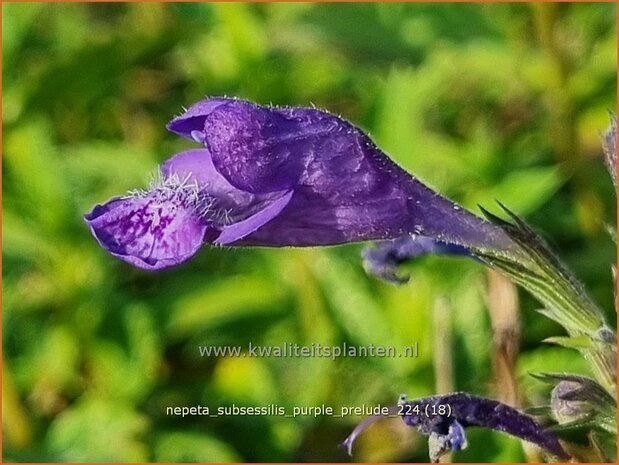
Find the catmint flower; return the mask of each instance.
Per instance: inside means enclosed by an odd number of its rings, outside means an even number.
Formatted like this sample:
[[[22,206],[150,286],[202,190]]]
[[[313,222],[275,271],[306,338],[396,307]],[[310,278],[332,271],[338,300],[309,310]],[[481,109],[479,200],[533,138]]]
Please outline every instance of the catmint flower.
[[[560,459],[566,460],[570,457],[563,448],[554,433],[546,429],[530,417],[509,406],[497,401],[464,393],[454,393],[445,395],[434,396],[406,402],[405,396],[401,396],[397,406],[390,407],[388,415],[399,415],[406,425],[416,428],[420,433],[429,436],[429,454],[432,462],[438,462],[442,455],[452,450],[461,450],[467,447],[465,428],[472,427],[482,427],[500,431],[530,442],[551,453]],[[354,441],[367,426],[385,417],[378,415],[366,419],[352,432],[343,444],[351,455]]]
[[[189,259],[205,243],[218,245],[293,246],[331,245],[349,242],[393,239],[411,234],[422,235],[447,244],[507,250],[514,245],[502,229],[474,215],[433,191],[391,161],[361,130],[339,117],[314,108],[260,106],[247,101],[223,98],[201,100],[168,124],[168,129],[204,147],[176,155],[162,165],[160,181],[153,184],[149,190],[116,198],[96,207],[85,218],[98,242],[113,255],[138,267],[153,270],[174,266]]]

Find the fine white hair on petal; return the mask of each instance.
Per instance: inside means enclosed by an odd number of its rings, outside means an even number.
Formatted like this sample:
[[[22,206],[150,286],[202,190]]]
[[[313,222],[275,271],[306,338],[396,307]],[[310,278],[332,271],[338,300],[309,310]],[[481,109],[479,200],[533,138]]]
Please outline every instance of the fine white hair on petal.
[[[202,190],[195,179],[192,180],[192,173],[188,173],[185,177],[181,178],[178,174],[174,173],[164,177],[160,169],[157,172],[152,175],[149,184],[148,189],[134,189],[129,191],[123,198],[129,199],[134,198],[143,198],[154,193],[167,198],[175,198],[187,206],[196,207],[201,206],[204,200],[204,195],[201,194]]]

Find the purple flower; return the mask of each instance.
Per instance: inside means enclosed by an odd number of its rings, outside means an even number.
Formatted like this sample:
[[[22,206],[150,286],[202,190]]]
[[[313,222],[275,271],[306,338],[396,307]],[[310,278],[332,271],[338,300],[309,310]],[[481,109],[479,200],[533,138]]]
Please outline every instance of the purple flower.
[[[409,401],[402,396],[398,405],[389,409],[390,415],[400,415],[406,425],[416,428],[421,433],[429,436],[429,453],[432,462],[438,462],[442,455],[451,450],[461,450],[467,447],[465,427],[483,427],[503,432],[535,444],[565,461],[570,457],[563,448],[554,434],[546,429],[530,417],[500,402],[464,393],[453,393],[448,395],[435,396]],[[384,417],[378,415],[365,419],[343,443],[350,455],[354,442],[364,429]]]
[[[502,250],[511,248],[512,242],[501,229],[463,209],[431,190],[391,161],[362,131],[341,118],[317,109],[265,107],[241,100],[221,98],[200,101],[167,125],[170,130],[206,147],[181,153],[164,163],[160,182],[154,184],[149,190],[110,200],[102,206],[97,206],[85,218],[98,242],[113,255],[138,267],[155,270],[176,265],[188,259],[205,243],[220,245],[298,246],[330,245],[356,241],[393,239],[410,234],[419,234],[445,243]]]

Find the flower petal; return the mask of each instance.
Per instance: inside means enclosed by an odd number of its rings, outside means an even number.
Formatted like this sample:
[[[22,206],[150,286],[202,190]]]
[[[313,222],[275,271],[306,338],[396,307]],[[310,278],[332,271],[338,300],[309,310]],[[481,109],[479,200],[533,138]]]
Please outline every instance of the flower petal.
[[[449,426],[448,435],[447,435],[451,449],[456,450],[462,450],[466,448],[468,444],[463,426],[455,419]]]
[[[308,137],[315,131],[321,131],[322,128],[309,128],[287,118],[269,108],[261,107],[250,102],[235,100],[224,106],[219,106],[206,115],[204,124],[205,142],[211,151],[215,167],[235,186],[248,192],[261,193],[290,189],[296,185],[304,168],[304,162],[307,157],[309,142]]]
[[[191,182],[196,182],[201,186],[212,183],[214,178],[221,177],[213,167],[210,152],[206,149],[195,149],[182,152],[177,154],[163,163],[161,166],[162,175],[166,178],[173,176],[177,176],[181,179],[187,179]]]
[[[97,205],[85,218],[94,236],[103,248],[116,257],[137,267],[149,270],[157,270],[176,265],[185,261],[195,254],[203,242],[207,226],[191,207],[187,206],[170,192],[156,190],[145,196],[129,198],[115,198],[103,205]]]
[[[173,177],[186,183],[195,182],[200,190],[206,193],[211,200],[210,211],[205,214],[211,218],[211,225],[222,232],[213,242],[218,245],[223,245],[238,241],[250,234],[278,215],[289,202],[293,195],[293,191],[276,192],[258,195],[243,191],[231,185],[214,167],[209,149],[197,149],[180,153],[165,162],[162,166],[162,175],[167,178]]]
[[[238,189],[231,185],[215,168],[213,164],[211,155],[209,150],[204,148],[185,151],[174,156],[162,164],[161,170],[164,178],[168,178],[175,177],[178,181],[190,184],[195,182],[199,189],[206,191],[211,198],[215,198],[224,203],[227,208],[232,207],[242,207],[250,203],[254,200],[254,196],[251,194]]]
[[[218,106],[230,102],[230,99],[222,98],[208,98],[200,101],[193,105],[181,115],[175,118],[166,125],[167,129],[185,138],[196,141],[200,143],[204,143],[204,121],[206,116]]]
[[[456,420],[453,420],[449,425],[447,434],[443,434],[433,431],[430,433],[428,442],[430,459],[432,463],[439,463],[442,456],[452,450],[458,451],[466,448],[468,444],[466,438],[464,427]]]
[[[219,245],[224,245],[238,241],[255,231],[280,214],[283,209],[288,205],[293,194],[293,190],[290,190],[255,214],[239,222],[233,223],[228,226],[223,227],[222,232],[213,243]]]

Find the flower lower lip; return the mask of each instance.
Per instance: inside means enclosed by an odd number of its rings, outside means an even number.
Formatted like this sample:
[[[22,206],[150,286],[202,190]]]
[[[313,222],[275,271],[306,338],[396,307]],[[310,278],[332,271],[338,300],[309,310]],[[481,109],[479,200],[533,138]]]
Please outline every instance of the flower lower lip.
[[[113,255],[133,265],[143,269],[156,270],[176,265],[194,254],[202,244],[202,239],[209,227],[194,212],[194,207],[174,202],[169,198],[157,198],[157,191],[142,197],[124,198],[113,199],[102,206],[97,206],[85,218],[96,240]]]

